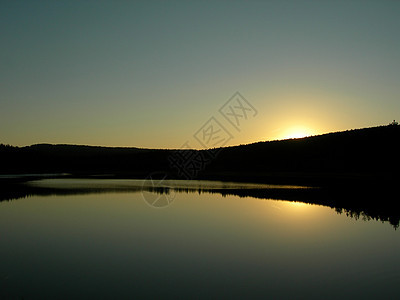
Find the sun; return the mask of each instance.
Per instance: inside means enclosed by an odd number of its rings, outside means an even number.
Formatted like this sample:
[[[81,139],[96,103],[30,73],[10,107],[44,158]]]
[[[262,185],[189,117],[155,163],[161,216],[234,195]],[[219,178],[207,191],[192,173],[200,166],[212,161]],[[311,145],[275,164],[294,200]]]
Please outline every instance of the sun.
[[[290,128],[284,133],[283,138],[284,139],[294,139],[301,138],[313,135],[314,133],[314,131],[309,128],[300,126],[297,126],[295,127]]]

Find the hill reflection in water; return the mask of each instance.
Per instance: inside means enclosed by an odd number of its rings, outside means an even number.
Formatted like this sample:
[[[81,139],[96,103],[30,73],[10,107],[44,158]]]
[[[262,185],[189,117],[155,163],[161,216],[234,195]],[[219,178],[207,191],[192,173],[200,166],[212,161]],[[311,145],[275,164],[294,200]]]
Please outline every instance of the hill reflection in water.
[[[299,202],[330,207],[340,214],[344,214],[352,218],[366,221],[373,220],[390,223],[396,230],[400,225],[400,214],[388,191],[380,189],[370,190],[356,188],[352,189],[327,189],[298,186],[256,184],[209,181],[191,181],[169,180],[165,181],[160,185],[155,185],[143,180],[75,179],[48,179],[19,184],[2,184],[0,194],[0,201],[9,201],[33,196],[74,195],[103,193],[126,192],[132,193],[151,192],[166,196],[171,193],[204,193],[219,194],[225,197],[231,195],[243,198],[250,197],[262,200],[277,200]]]

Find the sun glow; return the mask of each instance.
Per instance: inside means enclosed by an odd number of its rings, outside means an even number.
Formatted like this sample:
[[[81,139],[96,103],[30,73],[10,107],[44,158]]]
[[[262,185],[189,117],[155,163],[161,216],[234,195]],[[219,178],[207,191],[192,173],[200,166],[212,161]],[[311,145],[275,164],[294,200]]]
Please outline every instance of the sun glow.
[[[283,136],[283,139],[290,139],[301,138],[313,135],[314,134],[315,134],[311,129],[303,127],[293,127],[289,129],[288,129]]]

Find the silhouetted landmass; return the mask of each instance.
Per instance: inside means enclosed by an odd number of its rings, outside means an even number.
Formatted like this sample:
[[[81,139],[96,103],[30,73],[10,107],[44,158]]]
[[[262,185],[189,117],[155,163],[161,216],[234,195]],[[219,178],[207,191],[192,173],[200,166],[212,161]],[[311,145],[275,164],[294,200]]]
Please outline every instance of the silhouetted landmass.
[[[37,144],[25,147],[0,146],[0,163],[1,165],[0,174],[64,173],[79,174],[88,174],[121,173],[140,174],[148,172],[148,170],[159,163],[164,164],[165,158],[167,154],[168,150],[156,150],[133,148],[68,145]]]
[[[252,174],[263,181],[291,182],[316,185],[328,185],[332,182],[349,182],[375,180],[389,180],[398,174],[399,159],[398,142],[400,138],[400,126],[391,126],[386,126],[332,133],[300,139],[293,139],[281,141],[261,142],[249,145],[233,147],[222,149],[217,160],[213,161],[206,171],[212,173],[224,172],[228,175],[239,171],[243,174]]]
[[[208,150],[174,150],[102,147],[70,145],[61,145],[41,144],[24,147],[0,146],[0,174],[70,173],[74,176],[103,175],[107,174],[111,177],[124,178],[142,178],[155,171],[168,173],[173,178],[193,179],[198,178],[221,179],[275,183],[289,183],[315,185],[326,185],[343,182],[386,181],[397,177],[399,162],[398,147],[397,142],[400,138],[400,125],[389,125],[327,134],[299,139],[292,139],[279,141],[261,142],[245,145]],[[192,161],[182,161],[181,167],[186,168],[186,174],[171,164],[171,159],[177,156],[192,157]]]

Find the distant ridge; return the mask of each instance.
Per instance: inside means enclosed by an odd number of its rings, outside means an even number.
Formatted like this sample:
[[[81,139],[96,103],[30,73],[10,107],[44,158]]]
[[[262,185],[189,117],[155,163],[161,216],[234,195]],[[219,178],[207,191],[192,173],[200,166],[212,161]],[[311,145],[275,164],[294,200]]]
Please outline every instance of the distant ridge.
[[[336,132],[302,138],[259,142],[248,144],[215,149],[210,153],[214,155],[200,166],[191,179],[201,178],[238,180],[321,184],[340,177],[361,178],[396,177],[398,173],[399,159],[397,143],[400,139],[400,126],[395,124],[373,127]],[[170,163],[170,157],[177,151],[168,149],[150,149],[131,147],[111,147],[59,144],[36,144],[31,146],[19,147],[0,145],[0,174],[37,173],[69,173],[75,176],[86,176],[112,173],[114,177],[143,178],[152,172],[164,172],[179,178],[180,174]],[[182,152],[189,151],[208,154],[208,150],[182,150]]]
[[[122,147],[118,146],[114,147],[112,146],[104,146],[88,145],[68,144],[56,144],[44,143],[40,143],[38,144],[34,144],[29,146],[25,146],[21,148],[37,148],[37,149],[49,147],[56,147],[60,149],[62,148],[67,149],[79,148],[86,149],[134,149],[140,150],[138,149],[144,149],[146,148],[128,147]]]
[[[6,145],[0,143],[0,147],[25,148],[37,148],[56,147],[69,149],[82,147],[80,148],[85,149],[119,149],[124,150],[128,149],[145,150],[178,150],[178,148],[148,148],[142,147],[120,146],[100,146],[96,145],[74,144],[63,144],[39,143],[26,146],[20,146]],[[330,132],[319,134],[298,138],[290,138],[271,140],[267,140],[238,145],[222,147],[223,148],[227,148],[247,146],[261,143],[282,142],[292,140],[299,140],[319,137],[333,135],[345,134],[352,133],[356,133],[362,131],[377,130],[381,129],[396,128],[400,127],[400,125],[395,121],[388,125],[384,125],[367,127],[362,128],[350,129],[339,131]]]

